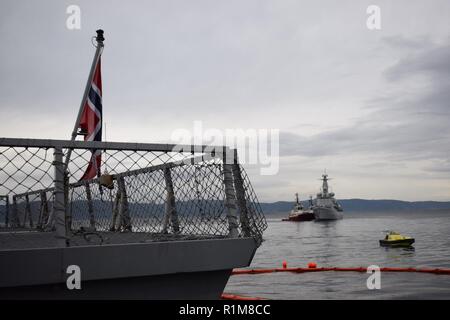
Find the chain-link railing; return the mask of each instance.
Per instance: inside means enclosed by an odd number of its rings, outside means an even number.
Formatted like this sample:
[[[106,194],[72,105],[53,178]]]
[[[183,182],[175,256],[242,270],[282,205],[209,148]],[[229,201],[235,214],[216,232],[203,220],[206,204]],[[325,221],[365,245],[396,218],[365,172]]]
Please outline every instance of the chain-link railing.
[[[191,146],[47,140],[14,139],[0,138],[0,248],[23,247],[69,246],[131,242],[161,241],[232,237],[253,237],[259,244],[262,239],[262,232],[268,227],[247,175],[238,163],[235,151],[224,147]],[[83,177],[94,155],[101,155],[101,166],[95,178],[86,181]]]

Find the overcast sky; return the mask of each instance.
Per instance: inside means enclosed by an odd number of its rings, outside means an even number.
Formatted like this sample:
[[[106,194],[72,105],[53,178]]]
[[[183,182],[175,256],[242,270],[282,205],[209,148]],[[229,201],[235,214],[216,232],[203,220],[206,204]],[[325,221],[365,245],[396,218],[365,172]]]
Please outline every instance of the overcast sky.
[[[256,166],[246,166],[261,201],[291,200],[296,191],[304,198],[316,193],[321,185],[318,180],[325,167],[332,178],[331,185],[338,198],[396,199],[409,200],[450,200],[450,0],[420,1],[293,1],[279,0],[237,1],[187,0],[167,1],[19,1],[1,0],[0,8],[0,136],[66,139],[70,137],[94,51],[90,40],[97,28],[104,28],[106,41],[102,61],[104,119],[108,123],[108,141],[168,142],[175,129],[191,130],[195,120],[203,121],[203,128],[230,129],[280,129],[280,170],[276,176],[262,176]],[[68,30],[66,7],[73,4],[81,7],[81,30]],[[366,8],[372,4],[381,7],[381,30],[368,30]]]

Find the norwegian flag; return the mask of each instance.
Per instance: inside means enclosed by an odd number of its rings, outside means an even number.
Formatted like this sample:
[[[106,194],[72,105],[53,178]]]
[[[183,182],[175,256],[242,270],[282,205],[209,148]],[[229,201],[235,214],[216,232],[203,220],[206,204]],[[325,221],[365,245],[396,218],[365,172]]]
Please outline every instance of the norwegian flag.
[[[79,126],[84,136],[85,141],[102,141],[102,92],[101,69],[101,60],[99,58],[96,66],[91,84],[87,98],[84,104]],[[80,180],[88,180],[100,175],[101,161],[101,151],[96,149],[92,154],[88,167]]]

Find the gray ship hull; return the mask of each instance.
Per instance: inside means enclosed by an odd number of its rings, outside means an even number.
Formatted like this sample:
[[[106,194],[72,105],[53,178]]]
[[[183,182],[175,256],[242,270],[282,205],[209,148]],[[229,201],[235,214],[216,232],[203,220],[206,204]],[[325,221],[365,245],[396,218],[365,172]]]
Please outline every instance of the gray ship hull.
[[[253,238],[237,238],[235,239],[219,239],[163,242],[60,248],[5,250],[0,250],[0,299],[174,299],[219,299],[227,282],[233,268],[249,266],[257,247]],[[78,265],[81,270],[81,289],[67,290],[66,281],[69,275],[65,272],[69,265]]]
[[[318,207],[314,208],[314,213],[315,219],[319,221],[330,220],[338,220],[343,218],[343,214],[342,211],[338,211],[333,207]]]
[[[122,143],[91,141],[44,140],[0,138],[0,153],[5,160],[0,165],[0,220],[4,227],[0,231],[0,299],[220,299],[233,268],[249,267],[267,224],[247,175],[237,160],[237,151],[224,147],[210,150],[209,146],[185,146],[180,150],[178,145]],[[109,153],[114,164],[109,172],[93,179],[84,179],[96,150]]]

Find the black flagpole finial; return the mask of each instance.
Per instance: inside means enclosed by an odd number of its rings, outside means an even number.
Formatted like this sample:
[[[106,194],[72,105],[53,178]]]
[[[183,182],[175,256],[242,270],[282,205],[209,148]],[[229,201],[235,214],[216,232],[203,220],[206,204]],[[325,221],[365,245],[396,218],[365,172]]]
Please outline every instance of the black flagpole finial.
[[[103,37],[104,31],[101,29],[97,30],[96,31],[97,35],[96,40],[98,42],[103,42],[105,40],[104,35]]]

